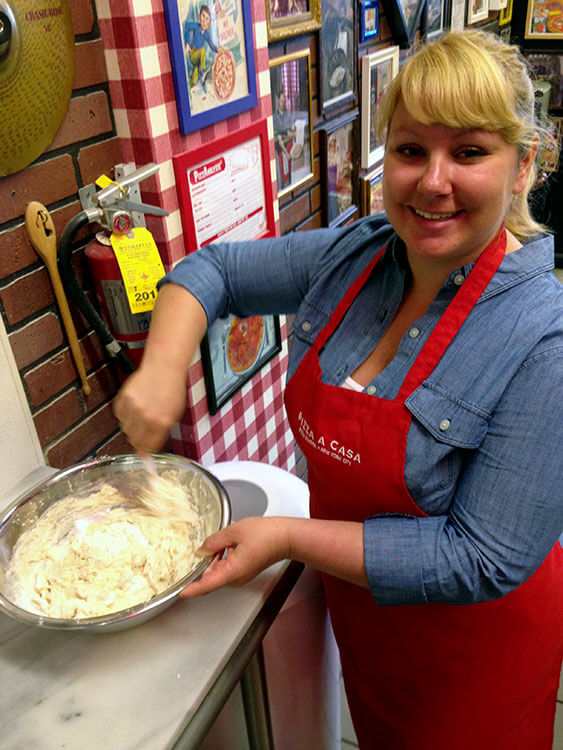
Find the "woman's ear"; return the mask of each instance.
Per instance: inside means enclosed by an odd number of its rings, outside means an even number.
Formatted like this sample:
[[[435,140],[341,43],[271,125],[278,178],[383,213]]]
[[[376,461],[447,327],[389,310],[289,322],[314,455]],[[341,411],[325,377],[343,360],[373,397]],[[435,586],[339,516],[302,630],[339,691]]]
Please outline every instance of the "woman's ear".
[[[517,173],[514,185],[512,191],[513,194],[519,194],[527,187],[529,176],[535,161],[538,149],[539,141],[539,136],[536,134],[526,154],[520,159]]]

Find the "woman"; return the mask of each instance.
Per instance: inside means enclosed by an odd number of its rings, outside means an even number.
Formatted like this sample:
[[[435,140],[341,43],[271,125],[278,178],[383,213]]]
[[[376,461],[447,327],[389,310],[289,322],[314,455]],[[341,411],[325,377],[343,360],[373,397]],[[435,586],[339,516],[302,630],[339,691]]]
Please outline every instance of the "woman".
[[[552,745],[555,702],[563,649],[563,551],[557,539],[563,527],[561,495],[563,292],[552,273],[554,244],[529,215],[527,203],[539,133],[534,123],[533,90],[519,52],[487,34],[473,31],[447,34],[412,56],[391,84],[379,111],[381,132],[386,138],[383,193],[386,216],[365,218],[349,228],[298,233],[273,240],[207,247],[179,263],[160,292],[143,364],[120,393],[114,409],[133,445],[140,451],[159,449],[184,406],[186,371],[208,321],[225,314],[296,313],[286,392],[287,417],[308,460],[312,519],[248,518],[209,538],[202,547],[202,554],[226,553],[184,595],[198,595],[228,583],[243,584],[269,564],[284,557],[301,560],[322,570],[356,734],[362,748],[433,750],[548,750]]]

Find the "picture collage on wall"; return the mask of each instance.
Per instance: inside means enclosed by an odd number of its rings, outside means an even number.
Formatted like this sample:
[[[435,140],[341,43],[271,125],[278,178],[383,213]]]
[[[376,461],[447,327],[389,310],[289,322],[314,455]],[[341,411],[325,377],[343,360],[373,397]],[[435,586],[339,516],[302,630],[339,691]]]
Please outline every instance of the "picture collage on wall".
[[[190,251],[216,239],[251,239],[276,234],[276,221],[272,209],[277,196],[286,207],[319,183],[317,213],[321,226],[334,227],[383,211],[382,186],[384,143],[376,125],[380,99],[418,42],[436,39],[448,29],[479,28],[520,44],[526,52],[549,55],[545,66],[561,65],[563,56],[553,53],[563,38],[563,0],[303,0],[265,0],[272,116],[253,129],[239,129],[224,140],[213,140],[208,149],[178,155],[174,160],[184,228]],[[253,0],[163,0],[180,130],[185,135],[256,108],[258,96],[254,53]],[[277,349],[279,323],[272,319],[251,325],[263,335],[253,337],[254,356],[245,368],[233,369],[227,352],[229,340],[246,326],[228,319],[206,341],[202,348],[210,408],[213,414]],[[560,76],[550,71],[539,88],[549,89],[552,103],[561,99]],[[225,208],[224,196],[230,193],[233,211],[210,211],[219,191]],[[544,153],[545,172],[555,169],[552,153]],[[555,140],[561,139],[560,120],[553,129]],[[273,162],[267,154],[273,140]]]

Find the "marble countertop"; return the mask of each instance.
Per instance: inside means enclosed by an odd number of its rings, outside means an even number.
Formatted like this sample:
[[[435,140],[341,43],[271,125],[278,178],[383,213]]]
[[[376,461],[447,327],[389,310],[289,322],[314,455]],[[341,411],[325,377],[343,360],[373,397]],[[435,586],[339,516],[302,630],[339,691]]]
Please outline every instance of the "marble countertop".
[[[190,747],[190,721],[212,702],[221,704],[228,696],[216,688],[230,671],[235,682],[299,577],[303,566],[283,560],[267,569],[243,588],[225,588],[198,599],[180,600],[154,618],[127,630],[104,634],[75,631],[65,632],[23,625],[0,613],[0,747],[4,750],[45,750],[107,747],[122,750],[155,750]],[[305,515],[306,484],[274,467],[250,466],[269,497],[266,514]],[[244,462],[214,466],[221,479],[248,475]]]
[[[53,750],[63,748],[118,748],[122,750],[172,748],[205,698],[253,622],[258,622],[272,592],[290,565],[285,561],[271,567],[242,589],[226,588],[196,600],[179,600],[170,608],[153,619],[131,629],[101,635],[77,631],[63,632],[22,625],[0,614],[0,745],[3,750]],[[282,598],[289,594],[294,581],[288,579]]]

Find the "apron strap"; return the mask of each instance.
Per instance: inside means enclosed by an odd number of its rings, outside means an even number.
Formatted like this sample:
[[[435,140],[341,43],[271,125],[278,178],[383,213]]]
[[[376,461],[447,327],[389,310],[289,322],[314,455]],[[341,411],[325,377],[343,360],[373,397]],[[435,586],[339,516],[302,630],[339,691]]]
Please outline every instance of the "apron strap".
[[[432,372],[498,269],[505,254],[507,237],[504,224],[497,235],[477,260],[469,275],[448,306],[429,336],[412,367],[407,374],[396,399],[404,401]]]
[[[382,257],[386,248],[385,246],[369,263],[363,271],[349,287],[345,294],[332,313],[328,322],[320,332],[311,346],[310,352],[314,352],[318,354],[341,321],[355,298],[367,280],[373,269]]]

